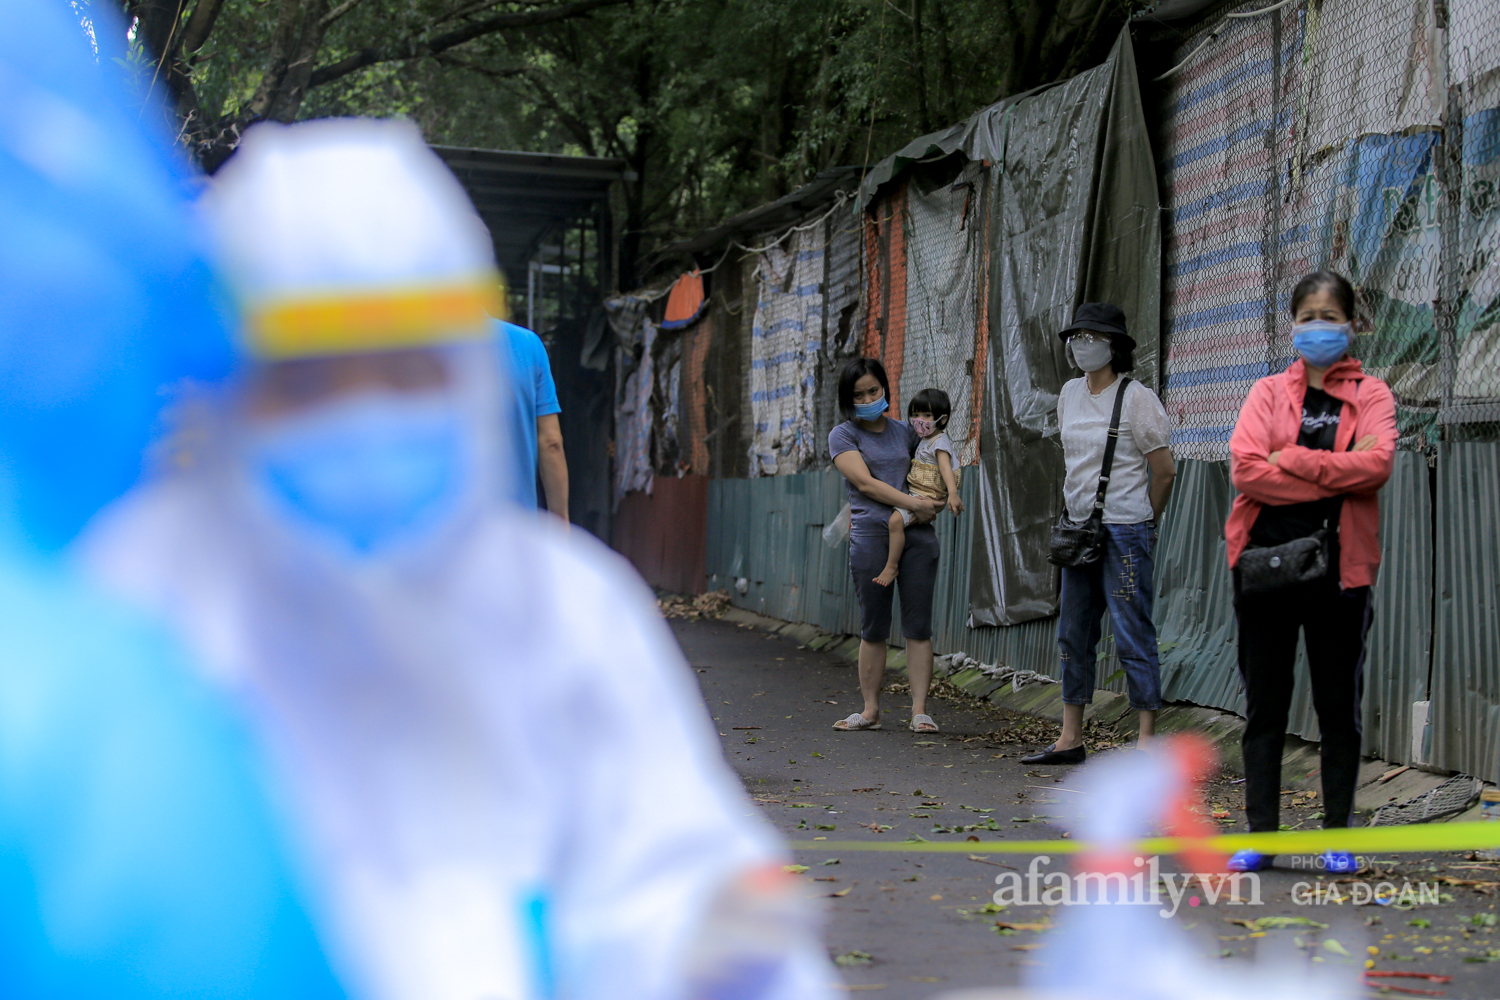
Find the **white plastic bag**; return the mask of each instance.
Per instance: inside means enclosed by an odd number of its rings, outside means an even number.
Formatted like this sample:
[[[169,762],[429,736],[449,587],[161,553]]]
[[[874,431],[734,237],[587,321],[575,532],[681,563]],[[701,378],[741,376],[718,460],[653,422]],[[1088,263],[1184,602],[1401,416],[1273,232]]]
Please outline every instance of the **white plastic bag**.
[[[825,543],[829,548],[836,548],[847,540],[850,532],[851,514],[851,507],[847,502],[836,517],[823,529],[822,536]]]

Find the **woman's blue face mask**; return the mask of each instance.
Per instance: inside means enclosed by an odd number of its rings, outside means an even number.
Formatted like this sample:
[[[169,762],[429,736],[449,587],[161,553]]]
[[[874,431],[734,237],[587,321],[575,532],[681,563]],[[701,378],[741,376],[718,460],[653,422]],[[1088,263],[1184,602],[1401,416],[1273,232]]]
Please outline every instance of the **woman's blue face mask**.
[[[864,421],[872,421],[880,417],[888,408],[888,401],[882,392],[881,397],[871,402],[862,404],[855,404],[854,411],[857,419]]]
[[[1324,319],[1293,324],[1293,346],[1306,362],[1319,368],[1329,367],[1343,356],[1349,348],[1352,326],[1348,323],[1335,323]]]
[[[356,555],[372,556],[394,543],[419,536],[435,528],[457,507],[471,477],[460,418],[444,395],[420,394],[366,393],[272,422],[253,432],[248,453],[253,479],[282,515],[336,541]]]

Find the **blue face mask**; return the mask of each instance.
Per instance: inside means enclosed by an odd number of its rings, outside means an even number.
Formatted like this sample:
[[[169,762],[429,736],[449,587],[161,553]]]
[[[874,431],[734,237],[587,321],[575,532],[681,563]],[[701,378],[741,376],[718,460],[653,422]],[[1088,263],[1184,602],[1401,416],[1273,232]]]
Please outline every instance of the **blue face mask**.
[[[854,405],[854,411],[857,419],[864,421],[872,421],[880,417],[888,408],[888,401],[883,394],[879,399],[869,403]]]
[[[1293,324],[1293,346],[1306,362],[1320,368],[1327,368],[1340,359],[1348,350],[1351,332],[1351,323],[1338,324],[1322,320]]]
[[[460,421],[450,406],[438,398],[367,394],[281,420],[257,432],[250,443],[250,460],[255,480],[283,513],[361,555],[372,555],[393,543],[419,536],[439,525],[457,506],[469,476]]]

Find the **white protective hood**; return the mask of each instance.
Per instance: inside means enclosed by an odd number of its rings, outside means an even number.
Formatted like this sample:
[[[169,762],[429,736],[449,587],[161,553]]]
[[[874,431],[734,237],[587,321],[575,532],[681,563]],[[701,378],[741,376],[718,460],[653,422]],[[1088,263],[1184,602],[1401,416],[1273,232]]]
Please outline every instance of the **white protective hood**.
[[[784,863],[784,849],[726,766],[692,676],[649,593],[627,564],[593,540],[509,511],[477,511],[438,550],[383,572],[348,573],[257,512],[232,461],[206,459],[128,497],[99,520],[86,547],[92,566],[114,586],[174,623],[216,679],[238,695],[265,747],[323,912],[319,925],[352,996],[384,1000],[530,1000],[543,997],[681,1000],[684,956],[712,895],[748,866]],[[812,935],[770,998],[823,997],[833,971]]]

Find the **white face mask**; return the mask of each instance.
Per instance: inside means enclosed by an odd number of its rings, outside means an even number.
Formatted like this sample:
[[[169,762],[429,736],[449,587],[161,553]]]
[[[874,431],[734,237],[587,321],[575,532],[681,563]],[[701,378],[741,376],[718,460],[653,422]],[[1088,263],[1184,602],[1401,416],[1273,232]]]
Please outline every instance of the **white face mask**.
[[[1086,373],[1101,369],[1112,362],[1112,346],[1109,341],[1082,337],[1073,337],[1068,342],[1075,364]]]

